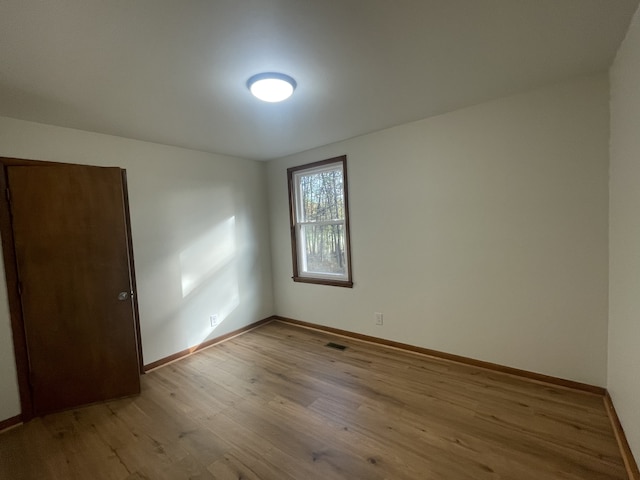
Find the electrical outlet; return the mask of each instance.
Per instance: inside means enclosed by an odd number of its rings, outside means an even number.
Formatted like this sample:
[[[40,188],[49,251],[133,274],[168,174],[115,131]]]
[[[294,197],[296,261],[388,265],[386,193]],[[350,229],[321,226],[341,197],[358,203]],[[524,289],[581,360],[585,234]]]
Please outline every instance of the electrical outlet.
[[[377,312],[374,313],[375,317],[375,324],[378,325],[383,325],[383,313]]]
[[[215,315],[210,315],[210,326],[213,327],[217,326],[218,322],[218,316],[214,314]]]

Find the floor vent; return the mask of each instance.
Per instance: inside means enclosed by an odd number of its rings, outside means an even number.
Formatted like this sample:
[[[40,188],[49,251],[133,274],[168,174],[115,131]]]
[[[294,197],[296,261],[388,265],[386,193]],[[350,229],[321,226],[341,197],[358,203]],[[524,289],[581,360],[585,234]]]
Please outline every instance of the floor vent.
[[[347,347],[343,345],[338,344],[333,342],[330,342],[325,345],[328,347],[340,350],[345,350]]]

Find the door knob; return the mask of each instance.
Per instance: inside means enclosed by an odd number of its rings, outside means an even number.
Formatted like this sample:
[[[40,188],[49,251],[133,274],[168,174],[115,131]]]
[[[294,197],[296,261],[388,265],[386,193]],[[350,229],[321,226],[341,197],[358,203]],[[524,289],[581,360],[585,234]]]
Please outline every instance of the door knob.
[[[118,300],[123,301],[127,300],[129,297],[129,293],[125,291],[123,291],[118,294]]]

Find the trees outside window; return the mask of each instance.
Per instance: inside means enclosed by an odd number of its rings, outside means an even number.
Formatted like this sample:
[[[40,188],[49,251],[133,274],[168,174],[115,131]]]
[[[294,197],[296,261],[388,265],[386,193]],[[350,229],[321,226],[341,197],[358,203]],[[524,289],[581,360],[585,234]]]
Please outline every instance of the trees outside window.
[[[346,155],[305,165],[289,168],[288,175],[293,263],[293,281],[350,287],[353,285],[351,276],[347,186]]]

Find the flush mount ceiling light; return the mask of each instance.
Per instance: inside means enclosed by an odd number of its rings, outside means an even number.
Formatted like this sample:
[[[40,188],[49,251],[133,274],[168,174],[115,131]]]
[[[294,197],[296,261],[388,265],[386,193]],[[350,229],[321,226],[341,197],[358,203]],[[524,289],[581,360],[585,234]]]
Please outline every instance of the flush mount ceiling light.
[[[294,79],[287,75],[279,73],[270,72],[268,73],[262,73],[252,76],[247,82],[247,86],[253,95],[259,99],[270,103],[280,102],[290,97],[297,85]]]

